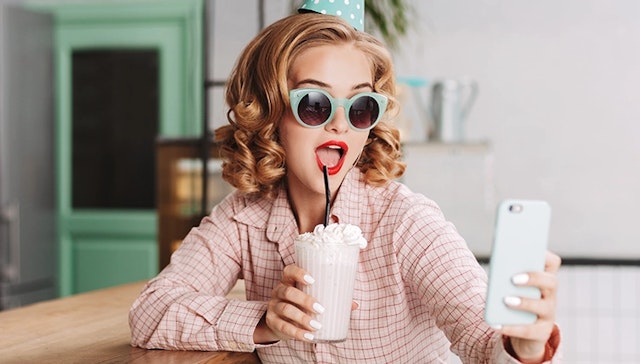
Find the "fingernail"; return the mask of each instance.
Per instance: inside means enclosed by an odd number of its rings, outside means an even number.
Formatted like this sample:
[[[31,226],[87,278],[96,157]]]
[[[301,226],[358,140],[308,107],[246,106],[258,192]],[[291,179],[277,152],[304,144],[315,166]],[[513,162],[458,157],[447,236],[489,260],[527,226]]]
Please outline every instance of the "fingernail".
[[[309,284],[313,284],[315,281],[315,279],[309,275],[307,274],[305,274],[303,278],[305,282],[307,282]]]
[[[355,303],[356,307],[357,310],[360,306],[360,303],[359,302],[354,300],[353,302]]]
[[[502,329],[502,325],[495,325],[491,327],[495,330],[500,330]]]
[[[504,298],[504,303],[509,306],[518,306],[520,305],[522,301],[519,297],[512,296],[508,296]]]
[[[304,336],[304,338],[310,341],[313,341],[314,337],[314,335],[310,333],[306,333],[302,336]]]
[[[322,314],[325,310],[325,308],[317,302],[313,304],[313,308],[317,313]]]
[[[322,325],[321,323],[315,320],[311,320],[310,322],[310,326],[317,330],[321,329]]]
[[[512,282],[517,285],[519,285],[526,284],[529,280],[529,275],[525,273],[520,273],[522,274],[517,274],[512,277]]]

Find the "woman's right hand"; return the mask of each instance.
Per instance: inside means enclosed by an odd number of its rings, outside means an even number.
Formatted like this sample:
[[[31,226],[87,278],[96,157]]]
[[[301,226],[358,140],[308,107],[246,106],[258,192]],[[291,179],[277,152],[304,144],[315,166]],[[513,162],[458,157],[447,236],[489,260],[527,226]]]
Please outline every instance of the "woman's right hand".
[[[313,284],[313,278],[307,274],[304,270],[293,263],[292,265],[285,266],[281,280],[273,290],[264,319],[259,324],[254,335],[254,342],[259,343],[264,343],[293,338],[298,340],[313,341],[313,332],[320,328],[321,324],[314,319],[313,315],[324,311],[323,307],[312,297],[306,294],[296,287],[296,283],[303,285]]]

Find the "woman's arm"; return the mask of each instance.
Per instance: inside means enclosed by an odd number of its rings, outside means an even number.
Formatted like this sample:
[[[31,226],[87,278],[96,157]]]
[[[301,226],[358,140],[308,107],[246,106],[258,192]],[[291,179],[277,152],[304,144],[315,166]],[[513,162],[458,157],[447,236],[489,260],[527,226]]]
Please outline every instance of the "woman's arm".
[[[242,245],[239,241],[238,228],[232,219],[233,209],[231,201],[225,200],[222,204],[213,210],[211,215],[205,218],[199,226],[191,230],[171,259],[171,263],[156,277],[149,282],[132,306],[129,316],[129,320],[132,336],[132,345],[140,347],[185,350],[207,350],[250,351],[254,349],[253,333],[260,319],[266,311],[266,302],[230,300],[225,297],[241,275],[242,258]]]
[[[543,316],[538,327],[503,328],[504,335],[515,336],[513,340],[506,340],[504,346],[501,332],[490,327],[484,321],[484,308],[486,296],[487,280],[486,273],[469,250],[465,242],[451,223],[447,222],[435,204],[427,200],[422,203],[415,203],[407,209],[396,229],[397,233],[395,239],[398,246],[398,254],[404,268],[403,277],[420,296],[422,302],[451,342],[453,351],[466,362],[494,361],[499,362],[517,362],[513,356],[525,360],[537,355],[541,358],[547,343],[553,341],[552,330],[554,330],[553,315],[555,308],[555,287],[553,269],[557,270],[557,266],[552,262],[550,272],[531,273],[533,278],[529,284],[542,286],[548,293],[546,301],[535,307],[536,313]],[[552,356],[558,346],[559,339],[552,346]],[[514,351],[507,350],[510,343]],[[525,330],[527,334],[516,330]],[[543,278],[544,284],[538,281]]]

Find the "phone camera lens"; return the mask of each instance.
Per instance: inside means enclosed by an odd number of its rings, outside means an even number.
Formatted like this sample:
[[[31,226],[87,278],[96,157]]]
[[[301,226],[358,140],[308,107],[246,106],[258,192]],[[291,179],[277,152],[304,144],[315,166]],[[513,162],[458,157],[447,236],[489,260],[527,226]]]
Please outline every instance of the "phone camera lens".
[[[522,212],[523,206],[519,204],[512,204],[514,205],[510,205],[509,210],[510,212],[514,213],[518,213]]]

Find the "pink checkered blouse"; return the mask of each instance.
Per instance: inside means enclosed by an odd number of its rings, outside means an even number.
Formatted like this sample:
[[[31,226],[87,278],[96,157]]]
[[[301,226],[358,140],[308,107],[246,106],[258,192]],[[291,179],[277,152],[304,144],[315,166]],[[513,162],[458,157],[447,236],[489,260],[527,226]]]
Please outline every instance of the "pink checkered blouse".
[[[272,290],[280,280],[284,266],[294,263],[294,239],[298,234],[296,222],[283,188],[275,200],[251,200],[236,192],[232,193],[192,230],[172,257],[171,262],[158,276],[149,282],[131,308],[129,320],[132,334],[132,345],[147,348],[214,351],[257,351],[263,363],[350,363],[446,363],[451,350],[467,363],[517,363],[504,349],[501,336],[484,323],[483,315],[486,275],[452,224],[446,221],[437,205],[422,195],[414,193],[401,183],[392,182],[383,187],[373,187],[365,184],[361,173],[355,167],[346,177],[337,195],[331,214],[333,221],[358,225],[370,245],[361,251],[354,296],[360,307],[352,312],[348,340],[338,344],[311,343],[289,340],[270,345],[253,344],[253,331],[265,312]],[[226,295],[240,277],[245,280],[247,301],[225,299]]]

